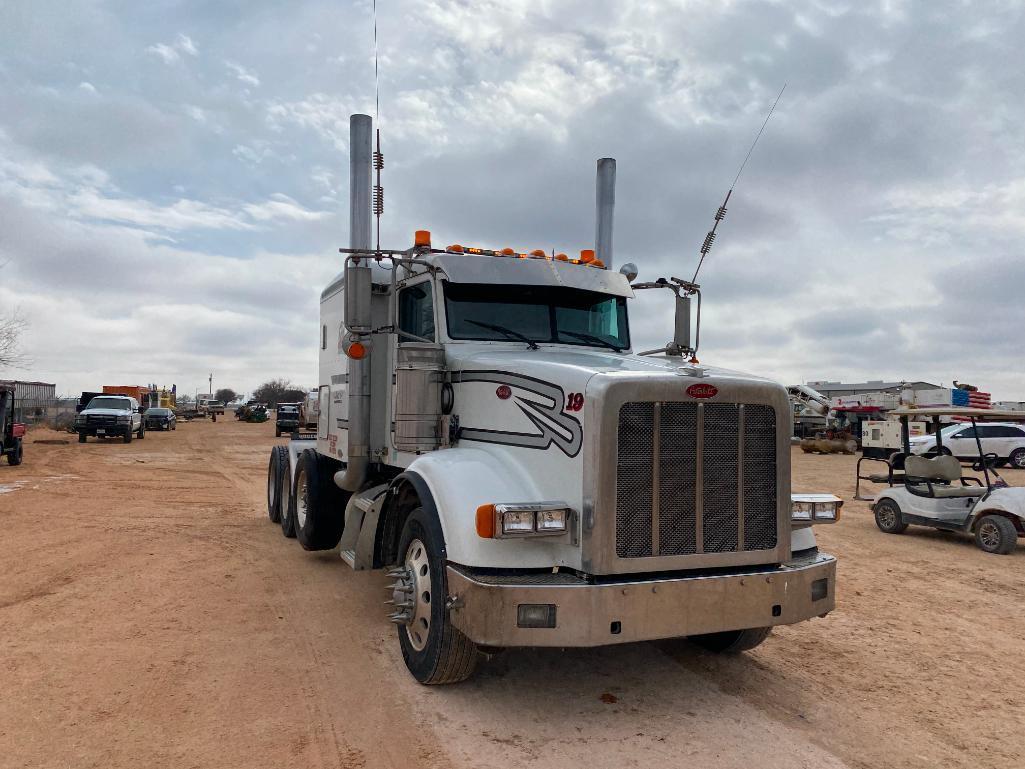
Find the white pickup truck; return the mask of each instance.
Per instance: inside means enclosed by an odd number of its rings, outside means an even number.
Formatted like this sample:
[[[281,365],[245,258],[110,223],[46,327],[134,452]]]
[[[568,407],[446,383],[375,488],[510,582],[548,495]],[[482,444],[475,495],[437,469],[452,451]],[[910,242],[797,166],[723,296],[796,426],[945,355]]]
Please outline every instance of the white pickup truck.
[[[75,429],[78,434],[80,443],[85,443],[89,436],[100,438],[121,437],[124,443],[130,443],[134,435],[140,439],[145,438],[145,426],[138,401],[133,397],[117,395],[99,395],[91,399],[86,407],[76,415]]]

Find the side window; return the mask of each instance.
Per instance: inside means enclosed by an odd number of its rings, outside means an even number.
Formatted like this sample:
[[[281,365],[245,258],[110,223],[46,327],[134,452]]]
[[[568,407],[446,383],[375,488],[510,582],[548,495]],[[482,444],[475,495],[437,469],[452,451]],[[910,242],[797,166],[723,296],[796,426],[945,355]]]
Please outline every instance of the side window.
[[[322,325],[321,344],[321,350],[326,350],[326,325]]]
[[[435,341],[435,329],[432,284],[428,282],[424,282],[406,288],[400,291],[398,298],[398,330]],[[416,341],[399,334],[399,341]]]
[[[975,432],[973,428],[968,428],[955,433],[952,438],[962,439],[975,438]]]
[[[1016,438],[1020,438],[1025,437],[1025,433],[1020,428],[1011,426],[990,426],[985,428],[990,432],[983,437]]]

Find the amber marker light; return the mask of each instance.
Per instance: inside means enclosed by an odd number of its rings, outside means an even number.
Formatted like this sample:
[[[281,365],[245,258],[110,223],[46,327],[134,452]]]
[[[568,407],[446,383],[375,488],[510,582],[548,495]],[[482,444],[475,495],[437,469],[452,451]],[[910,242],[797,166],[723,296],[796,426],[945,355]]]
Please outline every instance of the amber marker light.
[[[512,248],[506,247],[501,250],[500,253],[505,256],[515,256],[516,252]]]
[[[555,255],[554,259],[558,261],[569,261],[568,256],[564,253],[559,253]]]
[[[454,244],[449,246],[445,249],[450,252],[462,253],[464,251],[464,247],[459,244]]]
[[[593,267],[604,269],[605,267],[604,263],[600,260],[596,259],[589,263]]]
[[[595,254],[594,250],[589,249],[585,249],[580,251],[579,263],[586,264],[590,263],[595,261]]]
[[[476,530],[479,537],[484,538],[495,538],[495,508],[494,504],[486,504],[478,507],[476,511]]]
[[[359,342],[352,342],[346,349],[346,355],[350,358],[356,360],[362,360],[366,355],[367,351],[365,345]]]
[[[430,231],[424,230],[416,230],[414,236],[414,246],[419,247],[431,247],[431,236]]]
[[[530,252],[530,256],[535,257],[545,257],[546,253],[540,249],[536,249]]]

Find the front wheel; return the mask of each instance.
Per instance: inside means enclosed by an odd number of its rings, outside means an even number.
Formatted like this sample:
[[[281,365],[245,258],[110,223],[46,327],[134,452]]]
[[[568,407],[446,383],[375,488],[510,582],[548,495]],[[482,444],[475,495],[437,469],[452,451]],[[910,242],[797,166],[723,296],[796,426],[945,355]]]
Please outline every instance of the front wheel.
[[[139,439],[143,439],[145,436],[145,424],[141,424],[137,436]]]
[[[23,449],[23,441],[19,438],[15,440],[15,441],[13,450],[7,455],[9,465],[14,466],[20,465],[22,463]]]
[[[87,435],[84,433],[79,433],[78,440],[79,443],[86,443],[87,441]]]
[[[762,643],[771,633],[772,627],[764,627],[692,636],[688,639],[713,653],[734,654],[753,649]]]
[[[1018,469],[1025,469],[1025,448],[1018,448],[1011,453],[1008,460],[1011,466]]]
[[[1017,542],[1017,532],[1013,522],[1009,519],[999,515],[984,515],[978,522],[975,531],[975,540],[978,547],[986,552],[994,554],[1009,554],[1014,550]]]
[[[393,593],[396,610],[391,619],[398,625],[399,642],[406,667],[420,684],[435,685],[460,682],[472,676],[480,654],[475,645],[453,625],[446,605],[447,585],[444,536],[436,519],[417,507],[410,515],[403,528],[398,549],[402,561],[393,572],[397,577]]]
[[[875,522],[878,528],[885,533],[896,534],[902,533],[906,530],[908,525],[904,520],[900,509],[895,501],[888,499],[884,499],[875,504],[874,509]]]
[[[130,428],[124,433],[123,439],[123,443],[127,444],[131,443],[133,438],[133,434]]]

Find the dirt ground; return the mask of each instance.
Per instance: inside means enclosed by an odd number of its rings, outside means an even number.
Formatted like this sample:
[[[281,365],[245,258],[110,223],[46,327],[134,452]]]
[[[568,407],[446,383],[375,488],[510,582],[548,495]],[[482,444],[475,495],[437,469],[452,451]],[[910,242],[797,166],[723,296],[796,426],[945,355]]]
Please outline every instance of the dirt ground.
[[[848,501],[841,524],[819,528],[819,545],[839,557],[838,609],[826,618],[779,630],[759,649],[736,658],[718,658],[681,641],[582,650],[511,650],[491,660],[465,685],[422,688],[406,674],[386,611],[383,573],[351,572],[335,553],[307,554],[265,518],[265,469],[274,426],[241,424],[229,419],[191,424],[126,445],[115,443],[38,443],[75,437],[37,430],[30,434],[22,467],[0,469],[0,767],[404,767],[873,767],[1022,767],[1025,753],[1025,542],[1009,557],[985,555],[964,537],[912,528],[905,536],[885,536],[875,528],[867,504]],[[795,491],[831,491],[852,498],[854,457],[794,455]],[[1012,484],[1025,485],[1025,471],[1005,471]]]

